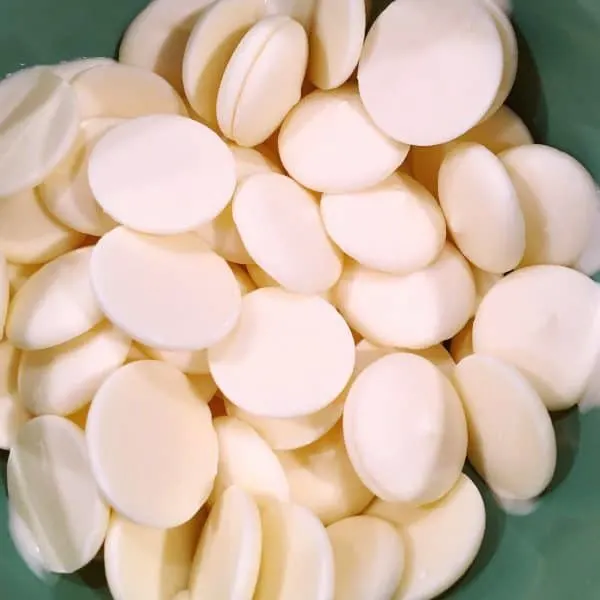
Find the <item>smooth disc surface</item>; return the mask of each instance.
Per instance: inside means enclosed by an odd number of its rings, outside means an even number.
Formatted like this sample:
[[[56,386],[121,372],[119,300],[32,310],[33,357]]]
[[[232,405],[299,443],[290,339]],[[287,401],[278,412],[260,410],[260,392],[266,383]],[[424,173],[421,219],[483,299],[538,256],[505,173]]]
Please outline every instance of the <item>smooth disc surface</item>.
[[[497,96],[503,74],[503,50],[500,36],[492,17],[480,2],[472,0],[456,0],[450,3],[443,0],[404,0],[391,3],[379,16],[368,33],[359,65],[358,78],[361,97],[370,116],[385,133],[395,139],[411,145],[427,146],[447,142],[463,134],[474,126],[485,116]]]
[[[21,429],[9,456],[7,471],[8,494],[12,505],[31,532],[38,546],[43,563],[50,571],[60,573],[71,573],[83,567],[95,557],[104,541],[109,521],[109,509],[101,497],[92,473],[83,432],[68,420],[54,416],[44,416],[32,420]]]
[[[241,292],[233,273],[225,261],[209,250],[199,237],[193,234],[160,237],[135,233],[120,226],[103,237],[94,249],[91,270],[91,281],[99,302],[109,319],[135,339],[151,347],[176,350],[200,350],[217,342],[229,333],[236,324],[240,311]]]
[[[157,361],[137,361],[124,366],[108,377],[95,395],[88,417],[86,433],[93,473],[103,494],[120,514],[138,524],[158,528],[169,528],[178,526],[192,518],[208,498],[217,472],[218,447],[209,408],[195,393],[193,386],[184,375],[173,367]]]
[[[280,418],[297,417],[313,413],[324,408],[336,399],[351,377],[354,365],[354,343],[350,329],[333,307],[320,297],[296,295],[277,288],[263,288],[246,295],[242,300],[242,312],[237,327],[225,340],[209,349],[209,363],[211,372],[218,386],[229,400],[244,410],[262,416]]]
[[[364,107],[355,84],[349,84],[335,90],[325,91],[316,90],[302,99],[287,116],[279,132],[278,143],[281,160],[289,174],[302,185],[313,190],[328,193],[339,193],[360,191],[380,183],[393,173],[403,162],[408,154],[409,146],[391,140],[375,126]]]
[[[367,509],[366,514],[386,519],[397,526],[405,542],[406,554],[405,570],[399,588],[394,596],[393,600],[420,600],[434,598],[448,589],[462,577],[477,556],[483,540],[486,522],[485,507],[481,495],[476,487],[467,476],[461,475],[456,485],[449,494],[436,503],[421,508],[399,503],[387,503],[378,499]]]
[[[87,247],[67,253],[44,266],[28,279],[12,299],[7,320],[6,335],[15,346],[24,350],[41,350],[67,342],[90,330],[99,323],[104,317],[91,285],[90,266],[93,248]]]
[[[172,234],[190,231],[216,217],[230,200],[235,188],[235,163],[231,152],[224,142],[206,126],[187,118],[173,115],[153,115],[127,121],[109,131],[95,146],[89,158],[88,176],[91,189],[103,210],[116,221],[138,231],[154,234]]]
[[[238,487],[230,486],[221,496],[212,509],[203,531],[195,556],[190,581],[190,600],[202,600],[206,598],[228,600],[251,600],[256,586],[260,566],[262,545],[262,530],[260,514],[257,505],[251,496]]]
[[[113,515],[107,534],[104,550],[105,573],[110,591],[115,600],[133,600],[137,598],[148,600],[162,600],[173,597],[175,593],[187,587],[193,558],[205,516],[200,513],[189,521],[175,528],[164,530],[150,528],[135,524],[118,515]]]

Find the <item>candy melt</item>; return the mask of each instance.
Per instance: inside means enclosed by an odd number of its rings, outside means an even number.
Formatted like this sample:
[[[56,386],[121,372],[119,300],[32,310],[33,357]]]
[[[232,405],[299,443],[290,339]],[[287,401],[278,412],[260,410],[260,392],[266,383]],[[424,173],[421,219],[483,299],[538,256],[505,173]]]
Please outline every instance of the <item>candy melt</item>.
[[[286,16],[272,16],[260,21],[243,37],[229,61],[222,78],[217,99],[217,119],[221,130],[228,137],[243,146],[255,146],[267,140],[279,126],[289,111],[301,99],[301,87],[304,79],[308,57],[308,41],[303,26]]]
[[[329,235],[346,254],[364,266],[372,269],[394,273],[405,273],[422,269],[435,260],[442,250],[446,237],[446,224],[437,202],[423,187],[408,176],[396,174],[377,186],[360,192],[344,194],[323,194],[320,206],[322,218]]]
[[[94,248],[91,269],[91,282],[102,309],[111,320],[133,338],[151,347],[176,350],[200,350],[217,342],[230,332],[239,317],[241,293],[237,282],[226,262],[208,249],[198,236],[191,234],[163,237],[138,234],[120,226],[104,236]],[[155,281],[152,294],[148,294],[148,281]],[[165,306],[172,306],[172,312],[165,312]]]
[[[328,527],[327,531],[333,549],[335,568],[335,598],[341,600],[385,600],[393,596],[400,583],[404,567],[404,545],[400,534],[393,526],[381,519],[369,516],[357,516],[341,520]]]
[[[321,410],[336,399],[350,379],[354,365],[354,343],[350,329],[332,306],[320,297],[296,295],[277,288],[264,288],[247,294],[242,300],[242,311],[237,327],[225,340],[209,349],[209,364],[211,373],[217,384],[229,400],[244,410],[261,416],[278,418],[299,417]]]
[[[71,86],[49,68],[33,67],[18,72],[0,82],[0,197],[17,194],[37,185],[43,181],[68,153],[76,139],[80,117],[74,92]]]
[[[357,475],[348,457],[344,443],[341,426],[337,426],[311,445],[291,451],[278,452],[277,455],[285,471],[290,485],[291,499],[295,502],[308,508],[327,525],[360,513],[373,499],[373,493],[365,487]]]
[[[22,426],[29,420],[30,416],[23,405],[17,392],[18,370],[21,354],[6,340],[0,343],[0,449],[9,450],[13,444]]]
[[[16,347],[26,350],[41,350],[67,342],[90,330],[104,318],[92,289],[90,279],[90,262],[93,248],[82,248],[66,254],[47,264],[28,279],[12,299],[6,325],[6,336]]]
[[[489,111],[498,94],[503,75],[503,49],[501,39],[494,20],[481,3],[473,0],[460,0],[450,3],[440,0],[404,0],[391,3],[373,24],[366,38],[358,70],[358,79],[361,97],[368,113],[381,130],[394,139],[410,144],[426,146],[447,142],[463,134],[477,124]],[[421,48],[421,52],[414,52],[415,47]]]
[[[272,501],[260,510],[263,535],[263,553],[257,588],[254,596],[254,600],[276,600],[282,598],[293,600],[302,600],[309,598],[316,600],[326,600],[332,597],[334,586],[334,565],[332,549],[324,526],[309,510],[299,505]]]
[[[439,200],[450,232],[455,243],[467,259],[482,270],[493,273],[502,274],[514,269],[521,261],[525,252],[526,239],[525,222],[515,187],[501,161],[490,151],[480,144],[459,144],[446,155],[440,169],[438,183]]]
[[[289,450],[306,446],[320,438],[332,428],[342,416],[345,395],[343,395],[321,410],[309,415],[293,418],[276,418],[262,417],[245,411],[229,401],[225,401],[225,408],[228,415],[235,417],[247,423],[255,429],[274,450]]]
[[[332,287],[340,277],[342,270],[342,256],[329,239],[320,217],[317,198],[290,178],[283,175],[273,173],[255,175],[244,180],[238,187],[233,202],[233,218],[245,247],[255,262],[284,287],[291,291],[307,294],[321,293]]]
[[[123,36],[119,50],[119,59],[121,63],[146,69],[156,73],[165,79],[179,91],[183,91],[181,70],[185,48],[192,29],[202,10],[211,4],[214,0],[153,0],[132,22]]]
[[[265,0],[221,0],[214,3],[202,12],[190,34],[186,47],[182,65],[183,81],[186,97],[196,114],[204,121],[211,125],[217,124],[217,96],[224,72],[237,46],[246,32],[265,15]]]
[[[404,162],[410,146],[391,140],[374,125],[366,112],[355,84],[349,84],[333,90],[313,92],[301,100],[288,115],[281,128],[278,140],[279,153],[283,164],[290,175],[305,187],[321,192],[336,193],[359,191],[378,184],[395,171]]]
[[[482,300],[473,325],[473,347],[476,353],[489,355],[502,360],[518,368],[528,378],[550,410],[562,410],[573,406],[581,396],[596,360],[599,345],[597,336],[599,291],[594,282],[576,271],[560,266],[546,265],[520,269],[497,282]]]
[[[217,470],[218,446],[208,406],[195,395],[193,387],[184,375],[173,367],[157,361],[137,361],[124,366],[106,379],[94,397],[88,417],[86,432],[92,470],[100,488],[113,507],[122,515],[138,524],[156,528],[172,528],[188,521],[202,506],[210,493]]]
[[[448,589],[461,578],[473,562],[481,546],[485,530],[485,509],[482,497],[477,488],[467,476],[462,474],[449,494],[436,503],[421,507],[399,503],[388,503],[378,499],[367,509],[366,514],[387,520],[396,525],[406,542],[406,565],[400,586],[393,598],[397,600],[416,600],[424,598],[434,598]]]
[[[100,118],[88,120],[82,123],[80,136],[76,145],[69,155],[53,173],[47,178],[39,189],[40,196],[46,208],[57,220],[76,231],[87,234],[101,236],[117,225],[111,218],[107,216],[97,203],[89,185],[87,172],[89,155],[96,142],[109,130],[120,123],[121,119]]]
[[[315,86],[321,89],[333,89],[343,84],[349,79],[356,67],[362,50],[366,24],[366,7],[365,0],[336,0],[327,2],[317,1],[310,30],[311,31],[310,44],[312,51],[309,64],[308,77]]]
[[[335,290],[335,302],[342,314],[351,326],[368,340],[383,346],[420,349],[430,347],[451,337],[459,331],[473,314],[475,307],[475,288],[472,273],[466,259],[451,245],[447,243],[436,261],[423,269],[406,275],[395,275],[369,269],[357,264],[348,264]],[[447,294],[448,288],[453,291],[452,295]]]
[[[533,387],[517,369],[494,358],[474,354],[462,360],[456,367],[454,380],[464,406],[470,435],[468,452],[469,460],[495,492],[502,496],[519,500],[529,500],[541,494],[550,482],[556,465],[556,441],[552,422],[544,404]]]
[[[115,63],[91,68],[74,78],[72,84],[76,94],[81,117],[85,119],[98,117],[131,118],[157,114],[187,114],[184,104],[178,94],[164,79],[149,71],[135,67]]]
[[[259,504],[271,498],[284,501],[289,499],[289,486],[284,471],[272,449],[268,445],[247,423],[232,417],[221,417],[214,420],[214,425],[217,436],[219,448],[219,459],[218,472],[212,494],[212,500],[216,501],[230,486],[235,485],[239,487],[256,499]]]
[[[95,146],[90,156],[88,171],[91,190],[103,210],[116,221],[138,231],[155,234],[172,234],[190,231],[214,218],[229,202],[235,187],[235,165],[231,152],[215,133],[206,127],[188,118],[172,115],[152,115],[125,122],[107,132]],[[202,202],[198,202],[198,189],[203,189]]]
[[[263,543],[261,519],[259,511],[253,498],[239,487],[231,486],[225,490],[212,509],[203,531],[195,556],[191,573],[189,599],[198,600],[205,598],[229,598],[243,600],[251,600],[256,586],[259,570]]]
[[[594,208],[597,201],[595,184],[588,172],[573,158],[565,153],[550,147],[536,144],[507,150],[499,155],[516,189],[525,220],[526,230],[526,248],[523,264],[555,264],[569,266],[573,264],[582,252],[591,230]]]
[[[42,264],[76,248],[84,242],[84,236],[63,225],[50,215],[41,201],[36,190],[29,189],[0,199],[0,250],[9,262],[19,264]]]
[[[126,600],[136,598],[144,598],[148,600],[160,600],[171,597],[187,586],[191,569],[192,561],[205,516],[200,513],[189,521],[178,527],[166,530],[154,529],[135,524],[118,515],[113,516],[107,533],[104,551],[105,572],[109,588],[113,597],[118,600]]]
[[[19,395],[24,405],[31,414],[38,415],[49,414],[68,415],[78,410],[91,401],[96,391],[107,377],[124,363],[129,352],[131,343],[130,339],[110,323],[104,323],[79,337],[64,344],[44,350],[24,352],[19,367]]]
[[[407,353],[394,353],[381,358],[363,370],[351,387],[345,405],[343,420],[344,439],[351,462],[364,484],[379,497],[386,500],[425,504],[437,500],[449,491],[458,478],[466,457],[467,433],[465,418],[459,397],[447,378],[429,360]]]
[[[44,416],[32,420],[21,429],[12,448],[7,467],[7,479],[9,498],[13,508],[31,531],[38,545],[42,563],[51,571],[61,573],[71,573],[88,564],[96,555],[104,541],[109,519],[109,510],[101,497],[92,474],[84,434],[77,426],[65,419],[54,416]]]

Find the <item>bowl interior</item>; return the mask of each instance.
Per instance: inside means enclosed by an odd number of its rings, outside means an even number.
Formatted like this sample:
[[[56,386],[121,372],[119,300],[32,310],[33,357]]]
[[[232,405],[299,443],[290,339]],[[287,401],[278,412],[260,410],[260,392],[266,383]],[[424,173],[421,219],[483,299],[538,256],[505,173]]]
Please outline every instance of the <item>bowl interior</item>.
[[[444,597],[464,600],[521,600],[562,600],[571,597],[581,600],[597,598],[600,592],[600,570],[597,565],[600,552],[600,485],[600,411],[582,415],[576,410],[553,416],[559,447],[559,461],[555,479],[548,493],[523,516],[505,514],[477,478],[486,502],[488,523],[482,551],[463,581]],[[530,126],[537,140],[561,148],[581,160],[600,183],[600,79],[596,60],[600,53],[600,2],[596,0],[513,0],[513,15],[519,36],[521,59],[517,83],[509,102]],[[0,5],[0,76],[31,64],[52,63],[74,58],[113,55],[126,25],[146,4],[148,0],[124,0],[117,2],[102,0],[1,0]],[[110,597],[105,585],[101,563],[93,563],[81,572],[70,577],[50,577],[47,582],[38,581],[18,558],[8,534],[5,489],[5,468],[7,453],[0,453],[0,597],[8,599],[25,598],[33,600],[87,600]],[[374,13],[380,11],[388,2],[384,0],[374,0]]]

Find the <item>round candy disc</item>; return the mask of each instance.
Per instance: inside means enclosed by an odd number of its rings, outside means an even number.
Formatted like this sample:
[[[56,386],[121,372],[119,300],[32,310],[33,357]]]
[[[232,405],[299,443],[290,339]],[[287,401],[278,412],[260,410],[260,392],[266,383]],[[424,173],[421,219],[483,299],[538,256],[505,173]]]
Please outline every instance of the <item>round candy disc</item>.
[[[343,194],[323,194],[320,205],[322,218],[328,233],[337,245],[349,256],[366,267],[392,273],[405,273],[418,270],[427,266],[441,253],[446,237],[446,225],[439,205],[426,189],[408,176],[396,174],[374,187],[359,192]]]
[[[20,264],[42,264],[78,247],[84,240],[84,236],[70,229],[51,216],[46,209],[38,196],[37,190],[28,189],[19,193],[2,198],[0,202],[0,250],[9,262]]]
[[[459,398],[448,379],[430,362],[422,357],[407,353],[394,353],[381,358],[366,368],[356,379],[349,391],[344,410],[343,422],[344,438],[351,462],[365,485],[379,497],[390,501],[424,503],[436,501],[451,489],[457,480],[465,462],[467,447],[467,432],[465,418]]]
[[[109,502],[121,515],[139,524],[156,528],[171,528],[182,524],[192,518],[208,498],[217,472],[218,447],[209,408],[196,394],[192,385],[182,373],[169,365],[158,361],[139,361],[123,366],[106,379],[94,397],[88,417],[86,432],[92,469],[98,485]]]
[[[556,264],[570,266],[575,262],[582,252],[591,230],[595,205],[597,201],[596,186],[591,176],[577,160],[562,151],[543,145],[537,144],[513,148],[502,153],[500,157],[516,189],[525,220],[526,236],[526,246],[523,264]]]
[[[131,345],[130,339],[110,323],[105,322],[79,337],[59,346],[43,350],[24,352],[19,367],[19,395],[26,408],[34,415],[50,414],[68,415],[78,410],[91,401],[96,391],[107,377],[124,363]]]
[[[161,237],[135,233],[123,227],[118,227],[102,238],[93,250],[91,269],[91,281],[99,302],[109,319],[135,339],[151,347],[176,350],[200,350],[217,342],[229,333],[239,318],[241,293],[239,286],[227,263],[207,248],[200,238],[194,234]]]
[[[138,14],[126,30],[119,48],[119,62],[153,71],[165,79],[180,92],[183,92],[182,76],[181,72],[184,52],[190,33],[202,10],[215,0],[152,0],[144,10]]]
[[[290,175],[303,186],[320,192],[337,193],[360,191],[380,183],[394,172],[404,162],[410,146],[392,141],[375,126],[365,110],[355,84],[348,84],[334,90],[313,92],[301,100],[287,116],[281,127],[278,140],[279,151],[283,164]]]
[[[373,499],[373,493],[362,484],[350,461],[344,443],[341,425],[338,425],[324,436],[309,446],[290,451],[282,451],[277,453],[289,481],[292,501],[309,509],[326,525],[354,515],[360,514]]]
[[[506,276],[494,285],[481,302],[473,326],[473,346],[476,353],[489,355],[502,360],[516,367],[528,378],[549,410],[563,410],[571,407],[580,399],[600,349],[596,330],[600,293],[596,283],[577,271],[560,266],[546,265],[520,269]]]
[[[467,259],[479,268],[492,273],[503,274],[516,268],[522,260],[525,250],[526,235],[524,218],[516,191],[508,174],[501,161],[490,151],[481,144],[463,143],[454,147],[445,157],[439,173],[438,186],[438,195],[448,228],[455,243]]]
[[[394,600],[418,600],[437,597],[459,580],[471,565],[480,550],[484,535],[486,522],[485,507],[479,490],[466,475],[461,474],[456,486],[442,500],[427,506],[417,507],[400,503],[388,503],[378,499],[367,509],[366,514],[386,519],[397,526],[405,541],[406,555],[405,570]]]
[[[365,35],[366,21],[366,5],[365,0],[331,0],[327,2],[317,1],[310,29],[310,43],[311,51],[308,74],[309,80],[317,87],[321,89],[333,89],[339,87],[349,79],[357,65],[361,52]]]
[[[26,350],[41,350],[67,342],[90,330],[101,321],[104,317],[92,288],[90,276],[90,264],[93,248],[87,247],[67,253],[44,266],[29,278],[12,299],[6,325],[6,335],[16,347]]]
[[[284,598],[288,600],[330,600],[334,595],[334,573],[333,552],[325,529],[316,516],[307,509],[296,504],[271,501],[261,511],[263,538],[262,560],[254,600],[278,600]]]
[[[85,71],[74,79],[72,84],[76,94],[81,116],[84,120],[97,117],[132,118],[157,114],[176,114],[187,115],[187,110],[177,92],[163,78],[148,70],[118,63],[94,67]]]
[[[40,196],[47,210],[60,222],[75,230],[89,235],[100,236],[115,227],[116,223],[104,213],[98,204],[90,188],[88,180],[88,165],[89,155],[96,142],[109,130],[120,123],[121,119],[100,118],[88,120],[82,123],[81,132],[77,143],[67,158],[53,172],[44,182],[39,189]]]
[[[274,173],[253,175],[240,183],[233,200],[233,218],[245,247],[255,262],[284,287],[291,291],[307,294],[316,294],[324,292],[333,286],[341,275],[343,263],[341,254],[328,237],[320,215],[317,198],[289,177]]]
[[[212,126],[217,124],[216,111],[218,90],[227,65],[244,34],[265,15],[265,0],[219,0],[204,10],[196,22],[187,43],[183,61],[183,84],[188,101],[195,112],[202,120]]]
[[[86,565],[96,556],[104,541],[109,519],[109,509],[102,499],[91,471],[84,434],[76,425],[65,419],[54,416],[43,416],[32,420],[21,428],[10,454],[7,469],[8,494],[12,505],[31,532],[38,546],[43,563],[50,571],[60,573],[72,573]]]
[[[112,518],[107,535],[104,550],[105,573],[110,592],[115,599],[126,600],[137,598],[148,600],[161,600],[173,598],[174,594],[187,587],[193,559],[205,515],[201,512],[189,521],[178,527],[167,529],[155,529],[135,524],[116,514]]]
[[[462,360],[456,367],[454,382],[464,406],[470,435],[468,453],[469,460],[493,491],[504,497],[520,500],[533,499],[542,493],[551,481],[555,469],[557,452],[556,439],[551,419],[544,404],[533,387],[516,368],[500,360],[483,355],[474,354]]]
[[[455,335],[466,323],[473,314],[475,306],[475,286],[469,265],[462,255],[450,244],[446,244],[437,260],[432,264],[419,271],[405,275],[393,275],[365,268],[357,264],[348,264],[335,290],[336,305],[351,327],[373,343],[389,347],[423,349],[439,343]]]
[[[392,138],[412,145],[427,146],[447,142],[460,136],[477,124],[487,113],[497,96],[503,74],[503,49],[500,36],[493,18],[482,4],[476,0],[457,0],[449,3],[444,0],[403,0],[390,4],[378,17],[367,35],[358,70],[358,79],[361,97],[367,111],[378,127]]]
[[[228,63],[222,78],[217,99],[217,117],[221,131],[229,138],[244,146],[255,146],[265,141],[274,133],[290,110],[301,99],[301,88],[304,80],[308,58],[308,39],[305,31],[299,23],[286,16],[273,16],[262,19],[245,34]]]
[[[354,344],[351,331],[334,307],[320,297],[296,295],[277,288],[263,288],[247,294],[242,301],[242,312],[238,325],[226,339],[209,349],[209,363],[211,372],[218,386],[229,400],[244,410],[261,416],[286,418],[307,415],[322,409],[335,400],[350,379],[354,365]]]
[[[214,424],[219,446],[219,456],[218,473],[216,478],[211,501],[217,501],[230,486],[235,485],[251,495],[259,504],[270,498],[284,501],[289,499],[289,486],[285,473],[274,452],[253,428],[241,420],[231,417],[221,417],[214,420]]]
[[[192,230],[216,217],[230,200],[235,188],[235,163],[231,152],[223,141],[206,126],[185,117],[170,115],[153,115],[124,122],[106,133],[95,146],[89,158],[88,176],[91,189],[102,209],[117,222],[138,231],[156,234],[173,234]]]
[[[67,155],[75,141],[78,131],[80,117],[74,92],[71,86],[49,68],[35,67],[22,70],[0,81],[0,197],[9,196],[26,190],[39,184],[60,162]]]
[[[236,600],[251,600],[256,586],[261,558],[262,542],[262,528],[259,510],[251,495],[236,486],[231,486],[225,490],[212,509],[202,533],[194,560],[190,581],[190,600],[202,600],[206,598],[218,598]]]
[[[364,515],[343,519],[329,526],[327,531],[333,550],[335,569],[335,598],[347,600],[387,600],[393,597],[399,585],[404,568],[404,544],[400,534],[393,525],[379,518]]]

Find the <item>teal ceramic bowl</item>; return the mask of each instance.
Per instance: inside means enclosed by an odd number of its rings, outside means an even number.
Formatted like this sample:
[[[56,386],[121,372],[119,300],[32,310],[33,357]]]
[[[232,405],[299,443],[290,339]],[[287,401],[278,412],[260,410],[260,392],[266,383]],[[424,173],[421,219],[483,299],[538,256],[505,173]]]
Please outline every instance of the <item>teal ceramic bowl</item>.
[[[600,411],[581,415],[574,410],[553,416],[559,445],[558,469],[552,486],[531,515],[510,517],[500,510],[484,486],[480,485],[487,504],[487,529],[481,553],[463,580],[444,597],[463,600],[594,600],[600,598]],[[547,143],[573,154],[600,180],[600,0],[514,0],[513,16],[520,40],[521,60],[517,84],[509,102],[525,120],[539,142]],[[113,56],[126,25],[146,5],[146,0],[0,0],[0,76],[26,65],[57,62],[87,56]],[[41,582],[32,575],[17,556],[7,531],[7,505],[4,491],[6,454],[0,456],[0,600],[88,600],[111,597],[104,582],[102,563],[95,563],[77,574]],[[387,2],[374,0],[374,12],[379,12]]]

